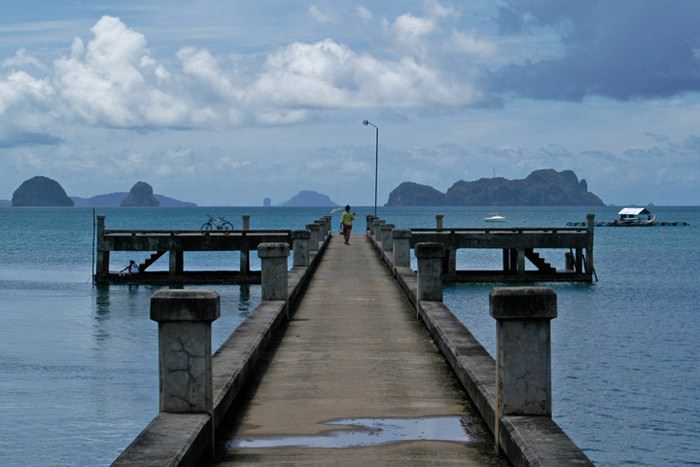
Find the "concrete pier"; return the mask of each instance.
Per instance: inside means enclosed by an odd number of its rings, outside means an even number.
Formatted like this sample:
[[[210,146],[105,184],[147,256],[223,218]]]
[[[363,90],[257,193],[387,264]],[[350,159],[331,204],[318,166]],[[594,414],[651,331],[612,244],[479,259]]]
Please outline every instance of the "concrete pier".
[[[499,361],[493,359],[442,301],[442,263],[447,251],[443,243],[416,243],[417,273],[404,265],[404,252],[398,253],[403,264],[392,263],[397,247],[405,250],[405,233],[396,236],[392,251],[384,249],[383,221],[373,219],[374,228],[365,235],[355,234],[349,247],[329,236],[319,239],[317,251],[308,251],[308,264],[287,269],[288,243],[270,242],[258,245],[262,264],[263,302],[211,358],[212,407],[208,412],[184,413],[161,412],[114,463],[118,465],[433,465],[437,464],[486,465],[591,466],[591,462],[551,418],[551,382],[549,378],[549,320],[556,316],[556,297],[550,289],[498,289],[493,292],[491,312],[499,325]],[[531,361],[524,361],[516,344],[524,342]],[[522,388],[523,377],[535,376]]]
[[[424,327],[415,318],[415,311],[387,269],[379,262],[368,243],[360,235],[353,235],[350,248],[339,242],[331,242],[278,347],[266,356],[268,366],[252,394],[242,403],[235,429],[224,437],[227,446],[212,465],[432,465],[438,464],[483,465],[507,465],[491,452],[491,435],[446,363],[435,350]],[[375,422],[398,423],[405,420],[415,423],[432,418],[457,421],[463,436],[460,441],[440,440],[442,427],[436,422],[425,440],[417,430],[386,438],[379,431],[364,436],[368,445],[361,444],[363,429],[359,425]],[[292,439],[308,440],[309,446],[288,446]],[[328,448],[316,448],[313,443],[327,443]],[[333,420],[346,420],[338,426]]]

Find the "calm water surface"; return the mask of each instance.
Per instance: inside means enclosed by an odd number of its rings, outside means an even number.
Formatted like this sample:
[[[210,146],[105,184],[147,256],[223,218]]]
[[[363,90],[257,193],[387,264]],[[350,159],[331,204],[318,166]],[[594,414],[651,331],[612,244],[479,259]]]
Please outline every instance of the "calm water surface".
[[[145,286],[92,287],[93,210],[87,209],[14,209],[0,209],[0,440],[0,465],[108,465],[158,412],[157,325],[148,319],[148,301],[157,288]],[[700,262],[700,208],[654,208],[661,220],[687,220],[692,226],[639,229],[597,228],[595,244],[596,270],[600,281],[593,285],[550,284],[558,294],[559,316],[552,322],[554,418],[597,465],[696,465],[700,463],[700,420],[698,354],[698,274],[695,269]],[[227,217],[240,229],[240,215],[251,214],[251,228],[302,228],[319,216],[329,214],[329,209],[257,208],[104,209],[108,228],[198,228],[209,214]],[[494,285],[462,285],[447,286],[444,300],[492,354],[495,346],[495,325],[488,313],[488,294]],[[214,348],[218,347],[232,331],[260,302],[258,286],[214,286],[222,298],[222,317],[214,323]],[[582,221],[590,208],[502,208],[510,226],[562,226],[568,221]],[[433,227],[435,208],[380,208],[380,216],[400,227]],[[441,208],[447,227],[485,226],[482,221],[494,208]],[[186,267],[215,268],[238,258],[233,253],[186,255]],[[460,252],[459,263],[494,267],[499,264],[500,252]],[[121,269],[134,253],[113,254],[111,269]],[[614,219],[616,208],[593,209],[598,220]],[[545,254],[557,266],[563,265],[563,252]],[[373,208],[357,208],[361,220]]]

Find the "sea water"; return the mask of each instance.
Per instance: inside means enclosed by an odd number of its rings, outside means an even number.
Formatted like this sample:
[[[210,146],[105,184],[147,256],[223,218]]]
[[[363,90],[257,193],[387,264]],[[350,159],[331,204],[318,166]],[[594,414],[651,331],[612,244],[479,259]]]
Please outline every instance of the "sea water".
[[[83,466],[109,465],[158,412],[157,324],[149,320],[149,299],[158,287],[139,285],[93,286],[91,280],[94,263],[94,210],[74,208],[0,208],[0,465]],[[558,317],[552,321],[553,417],[597,465],[692,465],[700,463],[700,405],[697,401],[700,372],[698,368],[698,265],[700,261],[700,208],[652,208],[660,220],[685,220],[690,227],[596,228],[594,258],[598,281],[593,284],[537,284],[553,287],[558,297]],[[199,229],[208,214],[225,217],[240,229],[242,214],[250,214],[251,229],[299,229],[332,210],[324,208],[217,208],[101,209],[108,228]],[[458,284],[445,286],[445,302],[493,355],[495,344],[495,323],[488,313],[488,294],[497,284]],[[443,213],[445,227],[485,227],[483,220],[494,208],[379,208],[377,215],[400,228],[435,226],[435,214]],[[221,295],[221,318],[213,324],[213,345],[216,349],[260,302],[259,286],[210,286]],[[507,217],[506,226],[543,227],[583,221],[589,211],[599,220],[613,220],[617,208],[502,208],[499,213]],[[234,253],[185,254],[186,269],[222,268],[222,264],[239,264]],[[499,268],[500,251],[464,251],[457,257],[460,267]],[[110,268],[115,271],[126,265],[134,252],[113,253]],[[363,231],[365,214],[373,214],[373,207],[357,208],[356,231]],[[564,252],[543,253],[557,267],[563,267]],[[167,258],[152,267],[167,269]],[[337,227],[339,212],[335,212],[332,226]],[[253,254],[253,268],[260,264]]]

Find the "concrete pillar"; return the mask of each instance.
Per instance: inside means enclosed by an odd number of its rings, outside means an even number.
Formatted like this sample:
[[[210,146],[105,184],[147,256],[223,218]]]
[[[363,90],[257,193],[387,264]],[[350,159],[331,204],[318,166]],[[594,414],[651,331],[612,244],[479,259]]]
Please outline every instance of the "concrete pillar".
[[[383,229],[386,222],[382,220],[381,223],[376,226],[376,230],[375,241],[377,245],[381,248],[383,240],[384,235],[384,231]]]
[[[241,274],[247,275],[250,271],[250,247],[247,241],[244,232],[244,241],[241,242],[241,248],[239,252],[240,257],[239,266],[239,270]],[[247,232],[250,228],[250,215],[244,214],[242,217],[242,230]]]
[[[169,250],[169,279],[171,282],[175,282],[179,276],[183,273],[184,269],[184,251],[174,248]]]
[[[443,297],[442,288],[442,263],[445,252],[444,244],[435,242],[424,242],[415,245],[415,252],[418,262],[417,283],[417,300],[442,301]]]
[[[288,297],[288,278],[287,259],[289,255],[289,245],[286,243],[261,243],[258,247],[258,255],[261,260],[261,278],[262,300],[286,300]]]
[[[310,231],[309,246],[309,253],[316,253],[319,249],[319,228],[318,224],[307,224],[306,227],[307,230]]]
[[[106,282],[109,271],[110,251],[104,246],[105,216],[103,215],[96,215],[96,260],[95,269],[96,282]]]
[[[445,253],[444,266],[444,271],[449,274],[456,274],[457,264],[457,249],[453,248],[447,248]]]
[[[295,230],[291,232],[293,256],[293,267],[305,267],[309,265],[309,241],[311,234],[309,230]]]
[[[332,236],[332,216],[327,215],[329,216],[323,216],[322,219],[324,221],[325,227],[325,231],[324,240],[326,236]]]
[[[410,247],[411,231],[407,229],[394,229],[392,233],[393,241],[393,263],[394,267],[410,267]]]
[[[517,274],[524,274],[525,272],[525,252],[523,248],[518,248],[517,251]]]
[[[372,230],[372,236],[374,237],[375,241],[377,241],[379,233],[380,226],[384,224],[386,222],[385,221],[378,218],[373,219]]]
[[[497,420],[502,415],[534,415],[551,416],[551,379],[550,320],[557,317],[557,298],[553,289],[545,287],[506,287],[493,289],[490,295],[490,314],[497,322],[496,350],[497,382]]]
[[[593,250],[594,240],[594,236],[595,214],[587,214],[587,224],[588,238],[586,250],[586,257],[585,264],[586,272],[590,274],[594,272]]]
[[[318,226],[318,238],[319,242],[323,242],[325,240],[327,233],[324,220],[320,219],[321,220],[317,220],[313,223]]]
[[[376,229],[377,223],[380,219],[376,217],[373,217],[369,225],[369,232],[372,237],[376,237]]]
[[[211,323],[220,316],[220,299],[216,292],[208,290],[173,290],[161,289],[151,297],[150,310],[150,319],[158,322],[159,348],[160,411],[174,413],[209,413],[213,410]]]
[[[436,214],[435,219],[436,217],[436,229],[440,230],[443,229],[444,223],[444,214]]]
[[[575,263],[574,254],[570,252],[565,252],[565,270],[570,271],[574,271],[575,269]]]
[[[366,215],[366,232],[371,232],[372,228],[372,223],[375,218],[375,216],[373,215]]]
[[[392,233],[394,229],[395,225],[393,224],[384,224],[381,228],[381,235],[382,241],[381,245],[382,251],[389,252],[389,253],[393,251],[393,238]]]

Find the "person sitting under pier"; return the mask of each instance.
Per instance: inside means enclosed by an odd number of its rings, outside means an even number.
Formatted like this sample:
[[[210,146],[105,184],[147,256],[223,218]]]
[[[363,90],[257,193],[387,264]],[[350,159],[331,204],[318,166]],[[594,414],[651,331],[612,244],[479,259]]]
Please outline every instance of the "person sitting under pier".
[[[120,275],[131,274],[135,274],[139,272],[139,268],[137,263],[132,259],[126,267],[122,269],[119,273]]]

